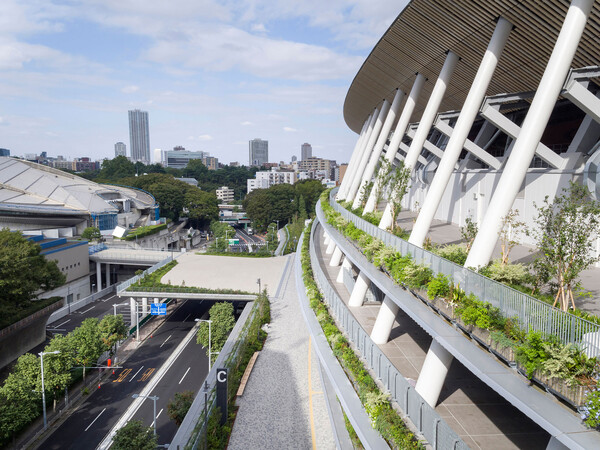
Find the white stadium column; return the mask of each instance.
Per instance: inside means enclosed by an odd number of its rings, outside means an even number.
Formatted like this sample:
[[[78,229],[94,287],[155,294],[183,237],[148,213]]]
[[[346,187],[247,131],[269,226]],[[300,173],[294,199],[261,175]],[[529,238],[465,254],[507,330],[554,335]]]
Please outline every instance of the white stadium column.
[[[102,290],[102,279],[101,266],[101,262],[97,260],[96,265],[96,292],[98,292]]]
[[[404,93],[401,90],[397,89],[395,95],[384,122],[382,126],[367,165],[362,176],[358,189],[358,193],[355,197],[352,207],[357,208],[360,204],[360,194],[364,186],[370,182],[381,155],[382,151],[392,127],[396,120],[397,114],[404,97]]]
[[[328,245],[326,249],[326,254],[331,254],[333,253],[336,246],[335,242],[330,237]]]
[[[336,246],[331,259],[329,263],[329,266],[336,267],[340,264],[343,254],[341,250],[338,246]]]
[[[366,147],[367,142],[369,140],[378,116],[380,111],[376,107],[373,112],[363,139],[356,153],[356,157],[353,164],[347,168],[345,178],[347,181],[343,187],[338,194],[338,200],[345,200],[350,187],[354,178],[358,166]]]
[[[346,271],[350,271],[351,269],[351,265],[350,261],[346,258],[344,258],[336,279],[337,284],[338,283],[343,283],[344,272]]]
[[[498,21],[486,51],[483,57],[449,140],[444,151],[422,207],[409,238],[409,242],[418,246],[422,246],[458,159],[463,149],[464,145],[483,100],[492,77],[513,26],[506,20],[501,17]]]
[[[386,295],[378,313],[377,318],[370,336],[374,343],[382,345],[387,343],[399,310],[399,307]]]
[[[442,388],[453,358],[451,354],[439,344],[437,340],[433,339],[427,354],[416,384],[415,389],[431,407],[435,408]]]
[[[130,298],[130,326],[135,326],[137,322],[136,321],[136,308],[137,310],[136,303],[137,305],[135,298],[131,297]]]
[[[378,138],[383,125],[384,119],[388,112],[390,105],[388,101],[384,99],[378,116],[372,131],[366,144],[365,149],[358,164],[349,189],[346,196],[346,201],[353,201],[358,196],[360,196],[359,188],[363,174],[367,165],[376,141]]]
[[[330,239],[330,238],[327,232],[324,232],[323,235],[323,239],[324,245],[329,245]]]
[[[146,314],[149,313],[148,304],[148,299],[147,297],[143,297],[142,300],[142,307],[141,312],[142,314]]]
[[[465,263],[465,267],[480,267],[486,265],[491,259],[503,218],[508,214],[519,191],[536,150],[568,73],[593,4],[594,0],[572,0],[553,50],[530,107],[521,127],[522,131],[517,138],[507,162]]]
[[[422,88],[426,78],[420,74],[416,74],[416,77],[402,112],[398,121],[394,132],[386,153],[385,158],[388,163],[393,164],[397,152],[413,113],[414,109]],[[370,194],[366,205],[364,209],[364,213],[372,212],[376,209],[377,203],[376,193],[379,188],[378,180],[376,178],[374,186]]]
[[[354,307],[362,306],[365,298],[366,293],[371,283],[369,278],[367,278],[361,271],[357,278],[349,300],[349,306]]]
[[[425,141],[428,135],[444,95],[451,76],[459,59],[455,53],[448,51],[445,61],[426,106],[404,161],[404,167],[411,171],[414,167],[422,150]],[[391,208],[388,202],[378,228],[385,229],[391,226],[394,219],[391,214]]]
[[[338,195],[344,188],[345,190],[348,178],[346,175],[349,173],[349,168],[354,164],[357,157],[357,152],[361,145],[365,136],[367,129],[371,119],[371,115],[369,115],[362,127],[361,132],[353,150],[350,159],[346,168],[346,173],[341,183],[340,182],[340,187],[338,191]]]
[[[108,263],[106,263],[105,266],[106,283],[106,287],[109,287],[110,285],[110,264]]]

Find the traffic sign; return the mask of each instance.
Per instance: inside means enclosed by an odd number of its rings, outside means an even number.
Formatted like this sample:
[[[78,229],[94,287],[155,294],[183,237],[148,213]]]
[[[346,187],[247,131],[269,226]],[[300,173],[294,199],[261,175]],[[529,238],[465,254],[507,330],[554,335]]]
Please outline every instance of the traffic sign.
[[[151,315],[166,315],[167,311],[167,304],[165,303],[152,303],[151,306]]]

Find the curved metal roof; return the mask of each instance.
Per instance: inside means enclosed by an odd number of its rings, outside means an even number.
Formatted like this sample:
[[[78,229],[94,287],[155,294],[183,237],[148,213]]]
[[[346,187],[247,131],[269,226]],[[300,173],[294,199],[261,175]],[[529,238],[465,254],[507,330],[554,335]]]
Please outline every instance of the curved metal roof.
[[[417,72],[422,73],[427,79],[412,118],[420,117],[443,64],[448,50],[454,51],[460,58],[439,111],[460,110],[493,32],[498,17],[504,17],[515,26],[510,36],[486,95],[534,90],[538,85],[571,1],[563,0],[412,0],[395,20],[369,55],[350,86],[344,105],[344,117],[347,124],[353,131],[359,133],[366,118],[385,97],[391,102],[396,88],[409,92]],[[598,43],[600,32],[600,5],[595,2],[571,67],[578,68],[600,64],[600,47]]]

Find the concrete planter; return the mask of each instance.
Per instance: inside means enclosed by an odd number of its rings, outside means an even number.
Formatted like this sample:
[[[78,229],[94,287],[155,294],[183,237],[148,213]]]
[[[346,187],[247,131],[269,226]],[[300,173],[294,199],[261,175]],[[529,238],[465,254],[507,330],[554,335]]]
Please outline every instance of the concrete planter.
[[[443,298],[437,297],[430,302],[438,311],[441,315],[452,321],[456,318],[455,310],[455,306],[449,303]]]
[[[536,381],[544,386],[546,390],[559,397],[575,407],[579,407],[585,404],[585,398],[589,390],[590,389],[586,386],[575,384],[570,385],[563,379],[547,376],[539,371],[535,371],[533,377]]]
[[[489,348],[497,357],[503,360],[512,366],[515,364],[515,355],[514,348],[509,346],[508,347],[500,346],[496,341],[491,341]]]
[[[486,329],[482,329],[475,326],[472,330],[471,333],[471,337],[487,348],[491,345],[492,340],[491,339],[490,331]]]
[[[455,322],[460,329],[469,335],[471,335],[471,333],[475,327],[473,324],[465,324],[460,317],[457,317],[455,321]]]

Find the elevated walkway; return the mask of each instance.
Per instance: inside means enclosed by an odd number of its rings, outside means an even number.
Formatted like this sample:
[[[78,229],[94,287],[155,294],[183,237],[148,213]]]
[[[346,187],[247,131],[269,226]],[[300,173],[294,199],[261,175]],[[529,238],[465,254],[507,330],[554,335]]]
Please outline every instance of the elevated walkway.
[[[151,266],[171,256],[172,252],[159,251],[155,250],[146,250],[119,248],[106,248],[106,249],[98,251],[90,255],[89,259],[97,263],[131,265],[146,265]]]

